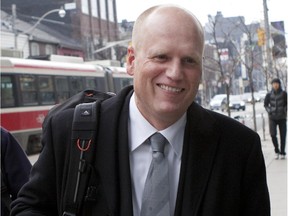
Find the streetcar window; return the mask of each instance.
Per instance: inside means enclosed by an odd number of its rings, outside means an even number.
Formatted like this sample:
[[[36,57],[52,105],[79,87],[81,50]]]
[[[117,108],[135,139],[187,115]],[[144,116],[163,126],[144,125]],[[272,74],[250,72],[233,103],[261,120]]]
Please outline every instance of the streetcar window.
[[[124,78],[120,81],[122,81],[121,88],[124,88],[122,87],[128,86],[133,84],[133,80],[130,78]]]
[[[56,96],[56,103],[60,103],[69,98],[69,90],[68,77],[56,77],[55,80]]]
[[[69,89],[68,81],[67,77],[58,77],[54,78],[56,79],[56,89],[57,93],[59,91],[67,91],[68,93]]]
[[[115,93],[118,93],[122,88],[126,86],[134,84],[133,83],[133,79],[131,78],[114,78],[114,81]]]
[[[51,76],[39,76],[39,88],[41,100],[42,104],[54,104],[55,102],[54,88]]]
[[[36,77],[33,75],[20,75],[20,79],[19,77],[20,82],[21,92],[23,105],[37,105],[38,103],[37,98],[36,83]]]
[[[1,76],[1,107],[10,107],[15,106],[15,99],[13,93],[13,86],[12,77],[10,76]]]
[[[70,81],[71,89],[71,96],[75,94],[76,94],[84,89],[83,86],[83,78],[81,77],[71,77]]]
[[[91,89],[97,89],[97,86],[95,78],[86,78],[86,88]]]
[[[103,91],[109,91],[107,84],[107,83],[104,77],[97,77],[96,80],[96,84],[97,88],[95,88],[96,90]]]

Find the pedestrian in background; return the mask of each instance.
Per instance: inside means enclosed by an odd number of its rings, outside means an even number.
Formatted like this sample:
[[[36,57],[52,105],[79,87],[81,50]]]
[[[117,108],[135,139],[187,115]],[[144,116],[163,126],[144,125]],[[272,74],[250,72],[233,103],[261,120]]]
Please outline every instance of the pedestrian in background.
[[[10,214],[10,205],[11,201],[15,200],[20,189],[28,180],[31,167],[31,164],[28,159],[25,153],[15,138],[11,135],[9,131],[1,127],[1,216],[6,216]]]
[[[274,146],[274,150],[276,155],[276,159],[279,159],[279,154],[281,157],[281,159],[285,159],[286,154],[285,150],[286,140],[286,136],[287,128],[286,130],[287,108],[287,95],[286,91],[283,90],[281,86],[281,82],[279,78],[274,78],[271,83],[272,84],[272,88],[271,92],[267,93],[267,94],[264,101],[264,106],[269,116],[269,127],[271,139]],[[280,136],[280,150],[279,147],[277,135],[277,127],[278,125]]]
[[[84,201],[78,215],[149,216],[219,216],[270,216],[270,205],[266,177],[266,170],[259,135],[242,124],[226,116],[203,108],[194,101],[201,81],[204,44],[204,31],[198,19],[188,10],[173,5],[162,5],[153,7],[143,12],[137,19],[133,28],[132,43],[128,48],[127,61],[127,73],[133,76],[133,86],[126,87],[117,95],[102,102],[99,117],[97,139],[95,143],[95,161],[92,165],[97,174],[95,198]],[[73,109],[69,109],[50,118],[44,131],[42,141],[44,146],[39,158],[32,169],[31,179],[23,188],[13,203],[12,216],[63,215],[63,194],[70,179],[67,175],[67,157],[70,153]]]

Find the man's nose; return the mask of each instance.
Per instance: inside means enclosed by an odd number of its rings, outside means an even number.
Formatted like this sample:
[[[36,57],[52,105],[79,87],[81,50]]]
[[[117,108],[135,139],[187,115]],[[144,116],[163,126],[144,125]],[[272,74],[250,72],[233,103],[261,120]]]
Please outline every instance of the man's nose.
[[[174,80],[178,80],[183,78],[183,74],[182,65],[180,60],[174,60],[172,61],[171,61],[168,67],[166,74],[170,79]]]

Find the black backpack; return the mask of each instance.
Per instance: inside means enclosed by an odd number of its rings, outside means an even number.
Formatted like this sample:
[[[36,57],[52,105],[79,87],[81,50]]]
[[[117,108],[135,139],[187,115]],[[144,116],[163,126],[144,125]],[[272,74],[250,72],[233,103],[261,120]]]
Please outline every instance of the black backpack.
[[[101,104],[101,102],[115,95],[114,93],[105,93],[93,90],[85,90],[73,96],[50,110],[43,124],[43,128],[45,128],[48,121],[53,115],[66,109],[75,107],[72,128],[71,146],[69,155],[68,180],[64,193],[63,208],[64,211],[63,216],[75,216],[79,213],[84,201],[93,201],[97,188],[90,184],[89,185],[89,180],[93,174],[93,168],[91,165],[94,160],[94,154],[90,147],[96,139],[97,133],[98,123],[97,121]]]

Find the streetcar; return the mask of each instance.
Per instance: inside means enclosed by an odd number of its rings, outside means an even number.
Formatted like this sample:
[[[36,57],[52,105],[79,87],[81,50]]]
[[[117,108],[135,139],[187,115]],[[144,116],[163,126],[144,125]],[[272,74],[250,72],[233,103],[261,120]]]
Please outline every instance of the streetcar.
[[[74,63],[66,61],[65,62],[28,59],[11,58],[7,57],[1,57],[1,125],[12,133],[19,142],[24,150],[29,155],[37,153],[41,151],[41,146],[42,124],[46,115],[53,106],[64,101],[73,95],[85,89],[93,89],[101,91],[118,93],[123,87],[133,84],[133,78],[127,74],[125,68],[104,66],[85,62],[80,62]]]

